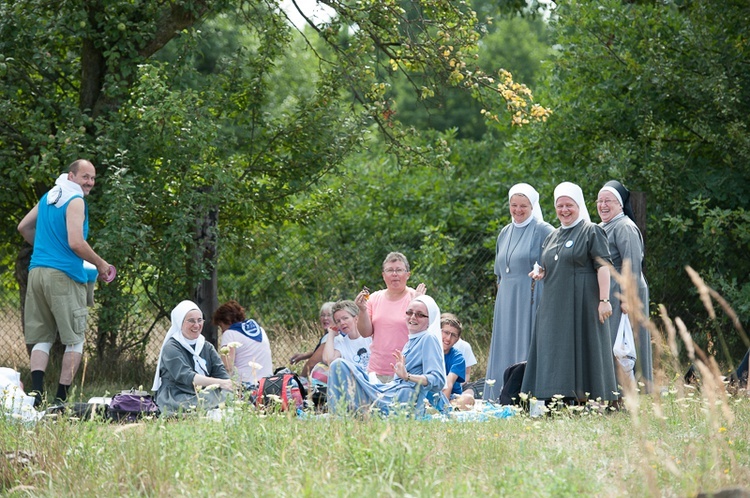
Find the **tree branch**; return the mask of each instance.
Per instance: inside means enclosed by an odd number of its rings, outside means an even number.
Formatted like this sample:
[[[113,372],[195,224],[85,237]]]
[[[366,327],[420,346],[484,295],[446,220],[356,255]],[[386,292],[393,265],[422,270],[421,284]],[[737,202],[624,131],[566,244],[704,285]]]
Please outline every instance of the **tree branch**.
[[[186,9],[181,5],[171,4],[162,14],[156,24],[157,28],[154,37],[139,51],[139,55],[147,59],[162,48],[178,34],[183,30],[194,25],[199,21],[205,18],[209,11],[211,2],[205,1],[195,2],[193,9]]]

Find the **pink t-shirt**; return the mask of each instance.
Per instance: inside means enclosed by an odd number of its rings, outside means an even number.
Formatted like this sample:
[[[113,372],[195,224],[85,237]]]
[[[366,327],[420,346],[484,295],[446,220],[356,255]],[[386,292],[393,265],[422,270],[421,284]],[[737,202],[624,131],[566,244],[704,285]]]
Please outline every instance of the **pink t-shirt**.
[[[409,304],[415,296],[415,290],[407,286],[407,291],[402,298],[396,301],[387,300],[385,289],[371,294],[367,304],[367,310],[372,322],[373,331],[371,349],[371,353],[368,370],[379,375],[393,375],[393,369],[391,365],[394,361],[392,353],[403,348],[408,340],[408,332],[405,314]]]

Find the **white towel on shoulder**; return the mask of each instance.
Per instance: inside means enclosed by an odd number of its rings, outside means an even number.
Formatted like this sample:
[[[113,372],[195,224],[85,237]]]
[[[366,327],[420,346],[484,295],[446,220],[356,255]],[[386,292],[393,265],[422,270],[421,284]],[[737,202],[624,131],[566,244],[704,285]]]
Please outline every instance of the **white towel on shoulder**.
[[[83,197],[83,192],[81,187],[76,183],[69,180],[67,172],[58,177],[53,188],[47,193],[47,205],[54,205],[59,208],[63,206],[72,198],[76,196]]]

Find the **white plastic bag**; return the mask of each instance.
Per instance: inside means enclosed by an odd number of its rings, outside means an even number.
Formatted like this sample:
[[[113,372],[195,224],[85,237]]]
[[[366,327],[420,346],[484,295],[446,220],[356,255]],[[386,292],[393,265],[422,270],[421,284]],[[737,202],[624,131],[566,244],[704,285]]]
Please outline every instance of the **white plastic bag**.
[[[627,314],[623,313],[619,324],[617,334],[613,348],[613,352],[615,357],[618,361],[623,371],[628,374],[631,380],[635,381],[634,372],[635,362],[637,357],[635,343],[631,325]]]
[[[20,373],[10,368],[4,367],[0,367],[0,414],[26,422],[36,422],[43,414],[43,412],[37,412],[33,406],[35,398],[26,394],[21,387],[20,377]]]

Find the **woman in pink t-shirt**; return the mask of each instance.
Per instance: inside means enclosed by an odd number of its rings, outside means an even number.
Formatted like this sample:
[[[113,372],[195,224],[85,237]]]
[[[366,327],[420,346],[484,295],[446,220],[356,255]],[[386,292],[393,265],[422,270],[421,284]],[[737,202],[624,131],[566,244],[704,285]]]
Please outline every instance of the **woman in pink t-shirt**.
[[[406,286],[410,275],[410,268],[407,258],[400,252],[390,252],[384,260],[382,276],[387,288],[371,294],[366,289],[359,293],[355,300],[361,311],[357,326],[362,337],[372,337],[371,352],[368,371],[375,374],[380,382],[386,383],[393,380],[393,352],[401,350],[408,340],[408,331],[404,316],[410,302],[417,296],[425,294],[427,288],[421,282],[416,289]]]

